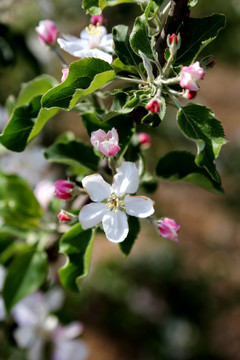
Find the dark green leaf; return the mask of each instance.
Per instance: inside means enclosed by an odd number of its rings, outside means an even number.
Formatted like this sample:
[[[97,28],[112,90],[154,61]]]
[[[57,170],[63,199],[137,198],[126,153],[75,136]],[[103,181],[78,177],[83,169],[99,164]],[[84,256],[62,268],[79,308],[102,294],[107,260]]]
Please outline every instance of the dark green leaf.
[[[77,224],[70,229],[67,233],[62,236],[60,243],[60,252],[65,254],[67,256],[67,260],[64,266],[59,270],[60,279],[64,287],[73,291],[79,291],[79,285],[80,279],[87,275],[89,270],[91,256],[92,250],[93,238],[93,233],[91,229],[87,230],[83,230],[80,224]]]
[[[113,6],[118,5],[124,3],[140,3],[140,1],[136,0],[93,0],[83,0],[83,7],[85,11],[90,13],[92,15],[99,15],[105,7],[109,6]]]
[[[195,104],[188,104],[179,111],[177,115],[178,124],[185,135],[196,142],[198,153],[195,160],[196,164],[201,167],[204,167],[216,182],[220,182],[219,176],[216,170],[216,167],[214,161],[217,157],[223,144],[225,144],[224,133],[221,123],[215,118],[211,110],[204,106]]]
[[[119,58],[118,58],[113,61],[112,66],[116,74],[117,74],[121,72],[126,72],[131,74],[138,75],[138,72],[135,66],[129,66],[122,63]]]
[[[114,27],[112,31],[114,44],[115,45],[114,50],[120,60],[126,65],[135,65],[140,63],[142,59],[138,57],[132,49],[129,42],[128,26],[123,25],[119,25]]]
[[[65,141],[63,138],[58,140],[52,145],[44,151],[44,156],[48,161],[60,163],[72,166],[76,166],[80,164],[94,171],[96,171],[98,167],[99,158],[95,155],[93,151],[93,147],[85,144],[75,139],[71,140],[65,139]]]
[[[130,45],[137,55],[139,54],[139,50],[148,58],[151,60],[154,60],[154,57],[152,53],[151,44],[150,40],[148,36],[148,26],[144,14],[139,17],[136,18],[132,32],[130,35]]]
[[[47,261],[46,254],[35,249],[31,249],[18,255],[15,259],[11,264],[8,271],[3,290],[3,296],[6,308],[8,311],[19,301],[23,298],[29,295],[35,291],[41,286],[44,281],[46,277],[47,271]]]
[[[85,58],[74,62],[70,65],[69,72],[67,79],[62,83],[52,89],[45,94],[42,99],[42,107],[50,109],[48,108],[56,107],[62,109],[68,110],[72,109],[81,98],[92,93],[107,83],[115,78],[115,74],[113,69],[110,64],[100,59],[94,58]]]
[[[161,120],[159,115],[161,114],[157,113],[152,113],[150,112],[142,118],[141,123],[146,125],[150,127],[156,127],[160,124]]]
[[[159,160],[156,170],[157,175],[162,178],[171,181],[176,181],[180,180],[192,183],[214,193],[223,193],[221,186],[218,182],[215,182],[205,169],[198,167],[195,163],[195,158],[193,154],[186,152],[175,151],[169,153]]]
[[[174,65],[188,65],[192,63],[196,58],[202,49],[217,37],[219,31],[225,27],[225,16],[221,14],[213,14],[212,16],[203,18],[189,18],[180,29],[179,31],[181,35],[181,46],[177,53],[177,58]]]
[[[21,228],[33,227],[38,226],[39,219],[42,215],[42,211],[39,204],[34,195],[32,190],[25,180],[20,177],[16,175],[7,175],[0,173],[0,216],[2,216],[7,223]]]
[[[126,256],[129,255],[131,250],[140,230],[140,224],[138,218],[131,216],[128,217],[129,232],[127,237],[123,242],[119,243],[119,246],[121,250]]]

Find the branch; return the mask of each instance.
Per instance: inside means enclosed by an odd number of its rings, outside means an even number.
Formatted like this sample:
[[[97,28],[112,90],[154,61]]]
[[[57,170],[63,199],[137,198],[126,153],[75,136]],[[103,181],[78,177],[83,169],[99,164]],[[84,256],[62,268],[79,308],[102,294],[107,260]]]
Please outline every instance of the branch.
[[[185,19],[189,17],[189,13],[188,0],[171,0],[171,5],[166,23],[165,24],[156,43],[156,50],[158,54],[158,58],[161,65],[162,66],[164,65],[165,61],[164,54],[167,47],[167,37],[168,33],[170,35],[177,32],[181,24]]]

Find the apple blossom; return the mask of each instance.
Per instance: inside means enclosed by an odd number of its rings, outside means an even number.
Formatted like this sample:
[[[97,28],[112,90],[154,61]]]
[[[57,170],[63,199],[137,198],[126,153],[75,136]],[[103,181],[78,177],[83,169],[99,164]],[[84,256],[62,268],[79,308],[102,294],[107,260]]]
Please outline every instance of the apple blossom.
[[[179,84],[182,88],[184,88],[190,91],[197,91],[200,89],[199,88],[196,82],[204,77],[205,73],[204,69],[201,67],[199,62],[195,62],[195,63],[189,66],[185,66],[182,68],[180,81]]]
[[[34,193],[39,203],[44,210],[47,210],[50,203],[54,196],[54,185],[52,181],[48,180],[41,180],[37,185],[34,190]]]
[[[91,137],[90,140],[93,146],[101,152],[101,154],[105,155],[107,157],[116,155],[121,149],[118,145],[119,139],[117,130],[113,127],[111,131],[110,130],[106,133],[104,130],[100,129],[91,133]]]
[[[178,36],[177,35],[173,33],[170,37],[169,35],[169,42],[170,44],[174,43],[176,46],[178,43]]]
[[[55,43],[58,35],[58,30],[54,22],[50,20],[43,20],[39,22],[39,26],[34,29],[37,31],[40,40],[44,42],[45,44],[52,45]]]
[[[63,200],[67,200],[71,198],[72,196],[72,191],[74,187],[74,186],[71,182],[62,179],[55,182],[55,195],[59,198]]]
[[[140,180],[139,177],[138,170],[135,164],[131,162],[123,162],[117,171],[113,178],[113,184],[112,186],[105,181],[100,174],[94,174],[86,177],[81,181],[93,202],[84,206],[81,210],[79,216],[79,220],[84,230],[95,226],[102,222],[103,228],[104,231],[108,240],[112,242],[121,242],[127,237],[129,230],[127,218],[126,214],[141,218],[146,218],[154,213],[153,202],[150,198],[143,196],[133,196],[128,194],[134,194],[138,189]]]
[[[160,101],[155,99],[156,100],[150,100],[152,101],[148,102],[147,107],[148,111],[152,112],[153,113],[158,113],[160,111],[160,107],[161,103]]]
[[[95,26],[99,25],[103,25],[103,27],[106,23],[106,20],[103,15],[104,14],[100,14],[100,15],[93,16],[92,15],[90,20],[91,24],[93,24]]]
[[[69,72],[69,68],[63,68],[62,71],[62,75],[61,82],[65,81],[67,77]]]
[[[64,327],[60,325],[57,317],[49,314],[52,311],[56,311],[62,306],[63,298],[63,292],[59,289],[52,289],[51,291],[45,294],[40,292],[36,292],[27,297],[22,300],[13,308],[12,313],[14,319],[18,325],[17,329],[14,332],[14,336],[17,343],[20,348],[28,350],[28,360],[39,360],[43,358],[44,348],[47,342],[51,342],[53,345],[51,360],[85,360],[88,356],[88,349],[84,341],[76,339],[81,333],[83,329],[82,324],[78,322],[74,322]]]
[[[64,39],[60,38],[57,40],[61,48],[72,55],[80,58],[91,57],[98,58],[104,60],[109,63],[113,62],[112,61],[113,45],[113,39],[112,34],[107,34],[107,29],[103,26],[95,26],[91,24],[87,27],[80,33],[80,39],[74,36],[64,35]]]
[[[166,217],[164,218],[159,220],[158,223],[158,230],[161,236],[177,242],[178,240],[178,233],[180,230],[180,225],[174,220]]]

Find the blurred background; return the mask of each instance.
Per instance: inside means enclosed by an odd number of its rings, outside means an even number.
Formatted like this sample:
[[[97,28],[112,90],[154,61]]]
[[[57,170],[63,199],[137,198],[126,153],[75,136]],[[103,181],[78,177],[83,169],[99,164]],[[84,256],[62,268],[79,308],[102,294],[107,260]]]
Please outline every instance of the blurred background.
[[[149,225],[145,223],[129,257],[124,259],[117,246],[107,241],[101,233],[97,236],[94,247],[91,273],[85,281],[82,293],[78,295],[68,293],[66,305],[60,315],[64,322],[71,318],[81,319],[85,326],[84,337],[90,348],[90,360],[208,360],[240,360],[240,185],[240,162],[239,158],[240,144],[240,124],[239,120],[240,106],[240,0],[199,0],[198,5],[192,9],[192,16],[207,16],[214,12],[223,13],[227,16],[227,25],[215,41],[206,48],[205,53],[215,55],[216,66],[207,72],[196,100],[212,109],[223,125],[228,142],[223,148],[217,161],[217,166],[223,181],[224,195],[215,195],[189,184],[160,181],[158,189],[153,195],[159,216],[174,218],[181,224],[180,240],[177,244],[159,237]],[[7,117],[4,106],[9,95],[17,95],[21,84],[42,73],[52,74],[60,81],[62,75],[60,62],[48,49],[39,42],[35,29],[40,20],[48,18],[56,22],[60,32],[79,36],[80,31],[89,23],[89,18],[82,10],[80,0],[0,0],[0,130],[4,127]],[[182,136],[176,125],[175,114],[171,109],[157,130],[149,131],[153,140],[153,146],[145,152],[150,169],[154,169],[158,158],[171,150],[191,150],[195,153],[195,147]],[[82,140],[89,141],[79,118],[75,113],[60,113],[58,117],[50,120],[44,130],[42,137],[37,140],[40,146],[48,146],[62,131],[73,130]],[[133,19],[140,12],[137,5],[127,4],[104,9],[108,30],[117,24],[127,24],[131,27]],[[17,166],[22,160],[19,172],[28,163],[24,154],[12,154],[7,163],[0,157],[0,165],[7,171],[17,171]],[[65,55],[69,62],[75,60]],[[27,171],[23,176],[28,177]]]

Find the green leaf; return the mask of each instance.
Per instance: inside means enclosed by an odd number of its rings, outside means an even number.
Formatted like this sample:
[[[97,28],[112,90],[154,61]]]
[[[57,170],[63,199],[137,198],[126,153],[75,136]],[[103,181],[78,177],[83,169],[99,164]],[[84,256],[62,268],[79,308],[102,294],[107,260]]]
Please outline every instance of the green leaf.
[[[93,151],[93,147],[85,144],[78,140],[74,139],[70,139],[61,137],[61,138],[43,152],[45,157],[48,161],[60,163],[72,166],[76,166],[80,164],[94,171],[96,171],[98,167],[99,158],[95,155]]]
[[[151,62],[150,61],[141,51],[140,49],[139,52],[139,53],[143,61],[143,64],[147,74],[148,83],[149,82],[153,83],[153,82],[155,79],[153,75]]]
[[[194,7],[196,4],[197,6],[198,0],[189,0],[189,1],[188,5],[192,7]]]
[[[65,264],[59,271],[60,279],[64,287],[71,290],[76,292],[79,291],[80,281],[83,277],[87,275],[89,270],[93,242],[94,236],[92,229],[83,230],[79,223],[71,228],[68,232],[63,235],[60,241],[60,252],[67,256],[67,260]]]
[[[8,123],[0,137],[0,143],[10,150],[18,152],[23,151],[29,142],[38,134],[49,118],[56,114],[57,110],[49,110],[41,109],[41,96],[53,86],[57,84],[55,79],[46,75],[42,75],[27,83],[23,84],[22,90],[21,90],[15,106],[12,111],[10,119]]]
[[[159,160],[157,165],[156,172],[158,176],[164,179],[171,181],[176,181],[180,180],[194,184],[207,190],[216,193],[223,193],[223,190],[220,184],[212,179],[212,178],[204,168],[198,167],[195,163],[195,156],[191,153],[180,151],[174,151],[169,153]]]
[[[8,271],[5,282],[3,290],[3,296],[6,308],[8,311],[19,301],[23,298],[29,295],[35,291],[41,286],[45,279],[47,274],[47,261],[46,254],[33,248],[18,255],[15,259],[11,264]]]
[[[134,23],[133,29],[131,34],[130,35],[130,45],[137,55],[139,54],[139,50],[148,58],[151,60],[154,60],[154,57],[152,53],[151,44],[150,40],[148,36],[148,26],[144,14],[139,17],[137,17]]]
[[[142,59],[138,57],[132,49],[129,42],[128,26],[123,25],[119,25],[114,27],[112,31],[114,44],[115,45],[114,50],[118,57],[121,61],[123,63],[126,65],[135,65],[140,63]]]
[[[213,14],[212,16],[203,18],[189,18],[180,29],[179,31],[181,35],[181,46],[177,53],[177,58],[174,65],[190,65],[197,57],[204,47],[216,38],[220,30],[225,27],[225,16],[221,14]]]
[[[99,15],[105,7],[110,6],[115,6],[124,3],[140,3],[140,1],[134,0],[91,0],[83,0],[83,10],[84,8],[85,12],[89,12],[92,15]]]
[[[110,64],[100,59],[94,58],[85,58],[74,62],[70,65],[69,72],[67,79],[62,83],[50,90],[43,96],[42,101],[42,106],[48,109],[54,107],[61,109],[69,110],[72,109],[81,98],[92,93],[107,83],[115,78],[115,74],[113,69]]]
[[[217,157],[223,144],[225,144],[224,133],[221,123],[215,118],[211,110],[204,106],[195,104],[188,104],[179,111],[177,115],[178,124],[185,135],[190,139],[195,141],[198,149],[198,153],[195,159],[196,164],[201,167],[204,167],[215,181],[219,183],[220,181],[219,175],[218,175],[214,161]]]
[[[32,190],[25,180],[20,177],[16,175],[6,175],[0,172],[0,216],[2,216],[7,223],[20,228],[34,227],[38,226],[39,219],[42,215],[42,211],[40,206],[37,200],[34,195]]]
[[[126,72],[131,74],[138,75],[138,72],[135,66],[130,66],[123,64],[125,63],[120,62],[122,61],[118,58],[113,61],[112,66],[116,74],[120,73],[121,72]]]
[[[106,122],[101,121],[94,113],[82,113],[82,119],[83,123],[87,130],[89,136],[91,136],[91,132],[96,131],[99,129],[103,129],[105,131],[111,130],[113,127],[118,130],[119,140],[119,145],[121,149],[118,155],[121,156],[126,150],[133,134],[135,130],[135,124],[132,118],[131,118],[126,115],[119,115],[112,118]]]
[[[122,252],[127,256],[130,254],[131,250],[140,230],[140,225],[139,221],[137,217],[129,216],[128,217],[129,232],[127,237],[123,242],[119,243],[119,246]]]
[[[154,113],[148,112],[148,114],[144,116],[141,120],[141,123],[146,125],[150,127],[155,127],[159,126],[159,125],[161,121],[159,114],[160,113]]]

